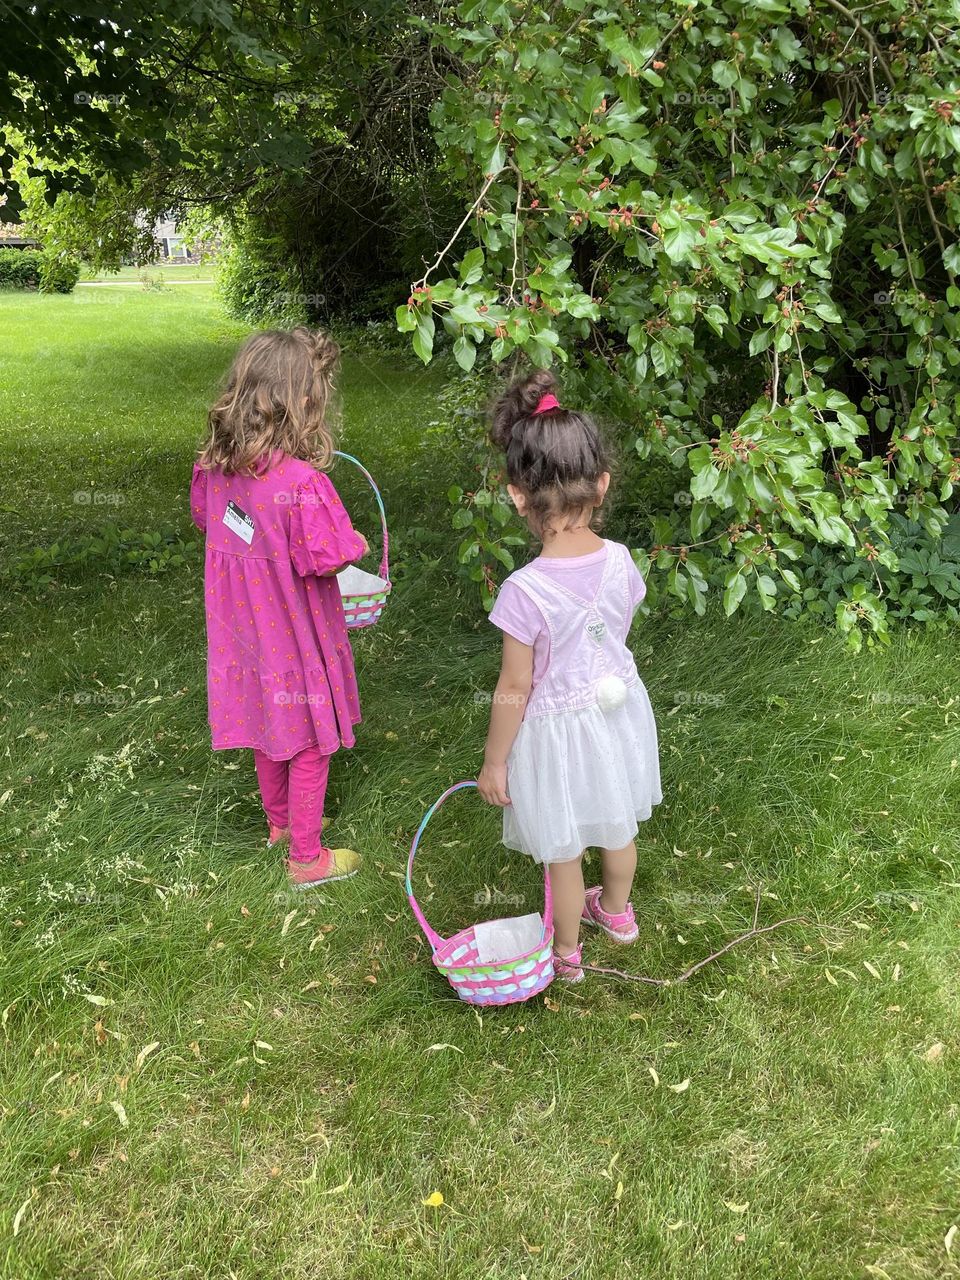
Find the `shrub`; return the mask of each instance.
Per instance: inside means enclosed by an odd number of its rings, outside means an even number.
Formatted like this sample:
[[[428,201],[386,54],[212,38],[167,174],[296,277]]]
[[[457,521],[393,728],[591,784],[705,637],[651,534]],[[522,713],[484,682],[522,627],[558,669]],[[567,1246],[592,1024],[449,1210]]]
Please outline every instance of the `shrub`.
[[[42,256],[39,251],[28,249],[0,248],[0,288],[37,288],[40,281]]]
[[[53,585],[59,575],[69,571],[91,569],[112,575],[132,569],[156,575],[181,567],[197,554],[199,543],[196,539],[185,540],[174,529],[136,530],[109,523],[93,533],[68,533],[50,546],[37,546],[7,564],[5,575],[15,583],[24,584],[30,588]]]
[[[283,242],[260,233],[248,223],[243,223],[226,236],[217,263],[217,290],[229,314],[248,323],[260,326],[288,327],[306,322],[311,318],[307,304],[308,298],[299,279],[292,259]]]
[[[71,293],[79,280],[81,269],[80,263],[74,258],[53,252],[46,252],[41,256],[39,289],[42,293]]]
[[[6,248],[0,250],[0,288],[38,289],[42,292],[71,293],[80,276],[80,263],[74,258],[61,254],[31,249],[18,249]]]
[[[802,609],[827,618],[837,618],[843,627],[848,597],[856,586],[875,591],[886,604],[887,615],[898,620],[943,625],[960,621],[960,515],[951,515],[942,538],[934,538],[917,522],[894,513],[890,519],[890,538],[899,563],[896,570],[862,560],[845,561],[830,547],[813,547],[797,568],[802,594],[789,601],[784,611],[787,616],[796,617]]]

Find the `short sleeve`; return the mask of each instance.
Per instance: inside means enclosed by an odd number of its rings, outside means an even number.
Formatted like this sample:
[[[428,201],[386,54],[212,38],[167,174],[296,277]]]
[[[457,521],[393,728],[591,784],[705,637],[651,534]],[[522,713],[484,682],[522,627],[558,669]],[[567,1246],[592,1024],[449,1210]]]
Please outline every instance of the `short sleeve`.
[[[364,542],[354,529],[333,484],[326,475],[315,473],[297,488],[290,510],[289,537],[291,560],[296,571],[302,576],[329,576],[335,574],[364,555]]]
[[[545,622],[541,611],[531,598],[509,578],[501,587],[489,616],[491,622],[504,632],[526,645],[533,646],[537,638],[545,629]]]
[[[194,465],[190,490],[190,508],[192,520],[200,530],[205,532],[206,528],[207,474],[199,465]]]
[[[644,580],[637,567],[629,550],[625,548],[627,564],[628,586],[632,610],[636,611],[646,595],[646,586]]]

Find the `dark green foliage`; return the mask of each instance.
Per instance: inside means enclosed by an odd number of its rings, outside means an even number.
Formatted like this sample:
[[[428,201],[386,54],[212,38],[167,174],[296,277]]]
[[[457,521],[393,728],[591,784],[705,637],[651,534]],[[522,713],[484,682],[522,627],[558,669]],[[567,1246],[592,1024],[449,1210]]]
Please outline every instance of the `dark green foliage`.
[[[472,369],[478,345],[489,341],[494,362],[518,352],[538,365],[558,360],[578,368],[566,391],[620,422],[624,447],[673,472],[688,500],[654,512],[642,541],[654,547],[644,562],[652,581],[685,607],[702,612],[710,586],[719,583],[728,614],[750,596],[769,611],[802,592],[797,567],[813,546],[830,547],[837,563],[860,565],[836,599],[835,620],[854,645],[885,634],[886,600],[873,566],[898,573],[890,513],[897,508],[936,541],[954,507],[960,475],[960,123],[960,47],[953,6],[943,0],[912,10],[886,0],[860,12],[807,0],[707,3],[683,11],[616,0],[600,9],[574,0],[543,8],[495,0],[466,0],[436,28],[436,41],[461,63],[434,115],[439,145],[472,198],[460,242],[436,271],[423,274],[396,318],[424,362],[430,359],[438,322],[449,332],[461,367]]]
[[[155,574],[185,565],[189,559],[196,560],[199,543],[194,539],[185,540],[174,529],[154,530],[137,530],[109,524],[93,533],[68,533],[49,546],[38,546],[13,559],[8,574],[14,581],[35,586],[51,585],[64,571],[81,570],[90,573],[106,572],[112,575],[131,569],[139,569]]]
[[[42,292],[71,293],[80,277],[80,264],[75,259],[62,254],[29,249],[0,249],[0,288],[17,288],[38,289]]]
[[[38,251],[27,249],[8,249],[0,249],[0,288],[37,288],[40,280],[42,254]]]
[[[50,250],[42,255],[40,265],[40,291],[46,293],[71,293],[79,280],[80,274],[80,263],[75,259]]]

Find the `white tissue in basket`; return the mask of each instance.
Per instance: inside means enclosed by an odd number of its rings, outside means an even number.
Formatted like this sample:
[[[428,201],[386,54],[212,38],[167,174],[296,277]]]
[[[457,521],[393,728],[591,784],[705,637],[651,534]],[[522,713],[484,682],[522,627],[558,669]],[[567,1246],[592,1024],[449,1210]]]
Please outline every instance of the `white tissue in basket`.
[[[356,565],[352,565],[336,575],[342,596],[369,596],[381,592],[386,584],[384,579],[360,569]]]
[[[525,916],[494,920],[475,925],[474,933],[477,949],[477,959],[480,964],[514,959],[535,949],[541,942],[543,935],[543,922],[539,911]]]

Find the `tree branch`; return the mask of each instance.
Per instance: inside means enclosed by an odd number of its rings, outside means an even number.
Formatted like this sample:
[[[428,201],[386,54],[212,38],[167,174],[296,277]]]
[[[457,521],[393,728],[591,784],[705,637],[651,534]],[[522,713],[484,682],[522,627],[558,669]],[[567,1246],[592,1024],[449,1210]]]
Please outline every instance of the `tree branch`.
[[[757,927],[761,888],[757,886],[752,927],[731,940],[718,950],[692,965],[675,978],[660,978],[628,973],[615,968],[586,965],[577,966],[588,972],[592,972],[662,988],[678,985],[686,981],[708,964],[716,960],[741,943],[774,931],[789,924],[807,921],[801,916],[787,918],[763,927]]]
[[[854,13],[838,0],[825,0],[827,5],[843,16],[854,25],[857,30],[863,35],[886,76],[888,83],[892,88],[895,82],[893,74],[875,38],[869,30]],[[876,88],[873,75],[872,65],[868,62],[868,70],[870,77],[873,100],[876,101]]]

